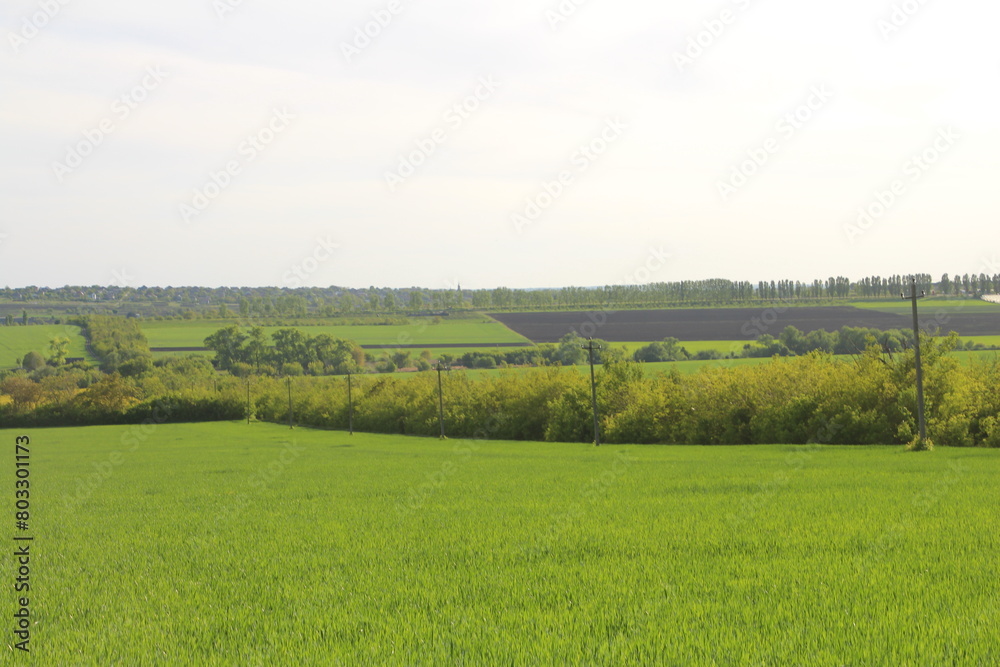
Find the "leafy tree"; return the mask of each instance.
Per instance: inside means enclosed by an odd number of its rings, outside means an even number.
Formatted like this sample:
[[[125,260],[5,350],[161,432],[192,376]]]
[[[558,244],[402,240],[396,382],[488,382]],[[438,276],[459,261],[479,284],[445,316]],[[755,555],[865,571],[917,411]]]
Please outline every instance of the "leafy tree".
[[[266,334],[263,328],[258,326],[251,327],[249,336],[246,342],[246,362],[252,364],[255,370],[259,373],[261,372],[261,365],[268,360],[268,355],[269,347]]]
[[[123,413],[129,408],[139,403],[140,391],[132,380],[124,378],[119,373],[113,373],[88,388],[78,397],[85,407],[103,412],[118,413]]]
[[[798,355],[806,354],[811,348],[806,335],[800,330],[793,326],[787,326],[779,335],[778,340],[792,353]]]
[[[295,376],[295,377],[304,375],[304,370],[301,363],[291,361],[280,364],[280,371],[283,376],[290,377]]]
[[[671,337],[667,337],[661,342],[655,342],[638,349],[633,355],[633,359],[638,362],[657,362],[680,361],[688,359],[689,356],[686,350],[680,346],[680,342],[677,338]]]
[[[134,377],[150,371],[153,367],[153,362],[151,356],[136,356],[118,365],[118,372],[124,377]]]
[[[231,325],[215,332],[204,340],[205,347],[216,353],[216,363],[219,368],[228,370],[236,363],[247,363],[249,359],[249,354],[247,349],[244,345],[248,337],[243,333],[238,325]]]
[[[49,341],[50,356],[48,361],[56,366],[62,365],[65,361],[68,355],[70,342],[69,338],[62,336],[56,336]]]
[[[251,364],[242,362],[235,362],[229,369],[229,371],[234,377],[245,378],[253,374],[255,368]]]
[[[840,329],[838,333],[838,339],[834,350],[835,354],[860,354],[867,348],[867,338],[870,332],[866,329],[861,327],[853,327],[845,326]]]
[[[274,351],[276,360],[281,364],[290,363],[307,364],[314,360],[311,355],[307,336],[297,329],[291,328],[284,328],[274,332],[272,336],[274,343]]]
[[[833,353],[835,347],[837,342],[837,334],[818,329],[810,332],[806,337],[807,349],[811,351],[816,350],[828,353]]]
[[[389,289],[386,293],[384,297],[384,304],[385,310],[391,312],[395,312],[397,309],[397,302],[393,291]]]
[[[584,363],[587,359],[587,353],[583,350],[583,346],[587,341],[574,332],[570,332],[563,336],[558,342],[553,355],[553,360],[563,365],[574,365]]]
[[[22,367],[29,371],[35,371],[45,366],[46,364],[45,360],[42,355],[35,351],[31,351],[26,354],[22,362]]]
[[[595,363],[608,364],[622,362],[626,361],[627,355],[623,347],[613,347],[606,341],[599,339],[594,339],[594,345],[601,349],[595,350],[594,357]],[[684,355],[683,358],[687,357],[686,351],[680,347],[680,353]],[[589,353],[584,349],[585,358],[589,361]]]
[[[309,341],[316,359],[324,364],[328,372],[332,372],[336,374],[344,374],[348,372],[355,372],[360,365],[364,363],[365,357],[364,350],[353,341],[336,338],[326,334],[320,334]]]
[[[45,403],[62,403],[67,402],[73,398],[80,390],[78,384],[81,378],[76,374],[72,373],[62,373],[43,378],[38,383],[42,391]]]
[[[653,342],[636,350],[633,355],[633,359],[637,362],[648,363],[669,361],[663,342]]]
[[[41,402],[43,395],[43,389],[39,384],[32,381],[23,375],[12,375],[3,380],[0,384],[0,392],[11,397],[16,410],[32,410]]]

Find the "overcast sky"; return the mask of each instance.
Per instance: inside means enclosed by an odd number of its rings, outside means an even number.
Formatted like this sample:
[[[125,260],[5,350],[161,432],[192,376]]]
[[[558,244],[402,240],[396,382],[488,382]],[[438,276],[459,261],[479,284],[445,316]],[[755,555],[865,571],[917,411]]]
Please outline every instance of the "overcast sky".
[[[0,285],[308,285],[462,287],[597,285],[721,277],[752,281],[917,272],[998,272],[1000,102],[1000,3],[991,1],[843,0],[837,3],[794,0],[647,1],[643,0],[353,1],[178,0],[154,3],[119,0],[4,0],[0,16]]]

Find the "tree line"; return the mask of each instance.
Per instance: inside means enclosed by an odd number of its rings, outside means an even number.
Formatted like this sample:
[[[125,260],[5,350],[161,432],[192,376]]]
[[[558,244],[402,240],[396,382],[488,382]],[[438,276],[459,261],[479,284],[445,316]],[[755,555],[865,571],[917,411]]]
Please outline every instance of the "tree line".
[[[102,307],[150,315],[227,318],[319,317],[432,313],[471,310],[519,310],[605,308],[623,309],[668,306],[718,306],[748,304],[764,301],[804,301],[817,302],[855,298],[887,298],[908,291],[911,276],[896,274],[888,276],[870,275],[854,281],[843,275],[810,281],[779,280],[750,282],[721,279],[675,281],[643,284],[545,289],[513,289],[505,287],[471,290],[456,286],[452,289],[312,287],[295,288],[263,287],[76,287],[46,288],[40,287],[0,288],[0,301],[46,303],[63,302],[79,310]],[[1000,274],[979,273],[943,274],[937,282],[928,274],[915,274],[918,288],[930,293],[970,297],[1000,292]],[[4,320],[9,326],[16,323],[12,315]],[[27,323],[27,313],[20,319]]]
[[[152,357],[147,340],[141,329],[137,320],[113,316],[93,315],[70,321],[80,327],[91,352],[100,362],[100,369],[106,373],[120,373],[126,376],[138,375],[152,368]]]
[[[358,371],[365,362],[365,352],[356,342],[334,337],[327,334],[309,335],[296,328],[281,328],[268,337],[262,327],[252,327],[247,334],[237,325],[230,325],[207,337],[204,342],[207,348],[215,352],[215,367],[241,377],[251,374],[280,375],[301,375],[307,373],[314,375],[341,374]]]

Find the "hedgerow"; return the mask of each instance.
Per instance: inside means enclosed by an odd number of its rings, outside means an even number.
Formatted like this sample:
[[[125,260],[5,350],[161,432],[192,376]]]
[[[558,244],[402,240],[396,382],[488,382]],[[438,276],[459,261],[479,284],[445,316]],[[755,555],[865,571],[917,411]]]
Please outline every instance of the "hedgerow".
[[[648,378],[633,361],[606,363],[596,374],[601,440],[608,443],[773,444],[906,444],[916,437],[915,365],[912,350],[888,356],[875,342],[850,362],[820,351],[759,365],[706,368],[695,374],[662,373]],[[269,376],[238,377],[215,371],[205,359],[194,358],[161,363],[139,376],[106,375],[96,382],[84,370],[66,370],[57,390],[45,391],[24,372],[11,374],[0,383],[0,421],[5,426],[43,426],[110,423],[140,423],[159,411],[173,421],[206,421],[251,418],[280,423],[292,422],[321,428],[346,429],[349,424],[347,378],[334,376],[277,378]],[[508,371],[474,380],[458,370],[442,374],[445,431],[449,437],[588,442],[593,436],[589,376],[572,369],[553,367]],[[939,445],[1000,447],[1000,363],[991,360],[962,367],[949,354],[957,338],[928,338],[922,343],[928,437]],[[433,371],[400,375],[361,374],[352,376],[353,425],[358,431],[429,436],[439,435],[438,376]]]

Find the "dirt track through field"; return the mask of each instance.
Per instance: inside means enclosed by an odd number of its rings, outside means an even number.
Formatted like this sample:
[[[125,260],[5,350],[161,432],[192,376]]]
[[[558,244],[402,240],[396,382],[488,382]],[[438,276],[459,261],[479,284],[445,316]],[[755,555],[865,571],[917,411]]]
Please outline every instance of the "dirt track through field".
[[[537,343],[556,342],[567,333],[575,331],[582,336],[598,338],[613,342],[652,341],[671,336],[683,341],[712,340],[753,340],[766,333],[776,337],[787,326],[794,326],[806,333],[820,329],[832,331],[848,326],[884,329],[910,328],[913,324],[910,316],[849,307],[778,307],[764,308],[736,308],[612,311],[499,313],[490,315],[511,329]],[[921,314],[921,327],[939,327],[944,334],[953,330],[964,336],[1000,334],[1000,313],[970,313],[939,315],[929,311]]]

